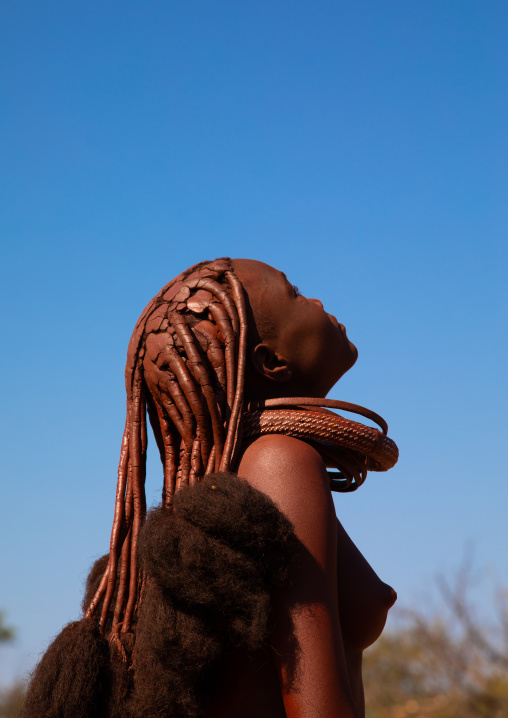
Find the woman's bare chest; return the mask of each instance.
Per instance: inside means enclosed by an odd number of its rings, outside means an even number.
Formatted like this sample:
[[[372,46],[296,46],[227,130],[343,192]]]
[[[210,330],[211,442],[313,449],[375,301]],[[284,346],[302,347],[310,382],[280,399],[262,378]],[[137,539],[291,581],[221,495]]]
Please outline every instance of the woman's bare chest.
[[[338,521],[337,556],[337,574],[339,605],[339,614],[343,640],[346,650],[363,650],[376,641],[383,629],[389,608],[395,603],[397,596],[394,590],[380,579],[347,534],[342,525]]]

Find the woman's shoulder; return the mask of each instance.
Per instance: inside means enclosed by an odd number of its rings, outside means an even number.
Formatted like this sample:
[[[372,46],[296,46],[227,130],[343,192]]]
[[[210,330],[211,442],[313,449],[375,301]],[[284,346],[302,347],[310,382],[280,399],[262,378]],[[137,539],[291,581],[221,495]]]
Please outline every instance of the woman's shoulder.
[[[238,475],[249,482],[255,488],[267,494],[290,520],[293,524],[297,535],[309,548],[316,543],[320,544],[330,539],[329,532],[336,532],[336,520],[326,467],[319,453],[311,446],[305,442],[295,438],[282,435],[267,435],[259,438],[246,448],[238,469]]]
[[[306,485],[324,482],[328,488],[328,478],[325,464],[319,453],[309,444],[299,439],[285,435],[273,434],[267,434],[258,438],[249,445],[244,451],[239,465],[238,474],[252,483],[259,482],[290,482],[295,488],[301,480]]]
[[[243,452],[241,463],[246,460],[260,463],[270,461],[277,463],[281,461],[286,465],[290,465],[295,464],[303,460],[314,467],[326,470],[325,465],[318,451],[305,441],[294,437],[281,434],[267,434],[259,437],[249,444]]]

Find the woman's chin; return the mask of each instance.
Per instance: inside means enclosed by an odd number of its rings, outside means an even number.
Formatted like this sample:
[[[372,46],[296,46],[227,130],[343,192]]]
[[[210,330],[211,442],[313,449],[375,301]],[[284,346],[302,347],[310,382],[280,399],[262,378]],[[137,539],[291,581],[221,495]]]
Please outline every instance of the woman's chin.
[[[351,368],[356,362],[358,358],[358,350],[356,346],[349,340],[348,340],[350,347],[352,358],[351,364],[349,368]]]
[[[349,347],[349,351],[347,355],[347,360],[344,356],[337,377],[334,382],[333,386],[353,367],[356,362],[358,358],[358,351],[355,345],[348,341]]]

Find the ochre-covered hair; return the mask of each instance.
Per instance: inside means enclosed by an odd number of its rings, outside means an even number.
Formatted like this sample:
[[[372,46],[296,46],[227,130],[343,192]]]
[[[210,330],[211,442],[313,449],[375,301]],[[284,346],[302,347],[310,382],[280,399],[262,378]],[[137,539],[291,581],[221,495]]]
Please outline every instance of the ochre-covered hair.
[[[130,633],[144,578],[138,566],[138,537],[146,511],[145,488],[147,432],[146,415],[148,411],[164,469],[163,506],[170,507],[175,493],[183,486],[197,483],[206,473],[233,469],[239,444],[243,400],[247,331],[247,323],[244,290],[227,258],[195,265],[167,284],[147,306],[138,321],[129,344],[126,369],[127,411],[126,424],[121,447],[115,508],[108,565],[86,613],[87,618],[93,618],[101,607],[99,626],[104,630],[109,612],[113,609],[111,637],[121,649],[120,634]]]

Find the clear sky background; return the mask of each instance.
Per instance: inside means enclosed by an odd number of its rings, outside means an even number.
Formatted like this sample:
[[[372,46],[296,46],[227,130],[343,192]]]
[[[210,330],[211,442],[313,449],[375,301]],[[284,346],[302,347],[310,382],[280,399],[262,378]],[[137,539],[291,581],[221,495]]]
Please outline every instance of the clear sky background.
[[[385,416],[401,452],[399,464],[387,474],[372,474],[358,493],[337,498],[337,511],[346,528],[382,578],[398,590],[400,603],[411,604],[438,571],[454,573],[468,544],[474,546],[477,567],[506,583],[507,443],[506,325],[508,125],[508,4],[503,0],[267,1],[141,0],[71,2],[3,0],[0,9],[1,242],[2,280],[0,570],[0,606],[19,633],[15,647],[0,649],[0,682],[25,672],[64,623],[78,616],[83,583],[91,561],[107,550],[114,502],[117,463],[124,420],[123,365],[129,336],[144,305],[169,279],[194,262],[223,255],[258,258],[283,270],[305,295],[316,296],[344,323],[359,349],[358,363],[330,395],[364,405]],[[157,502],[161,476],[152,442],[148,498]]]

